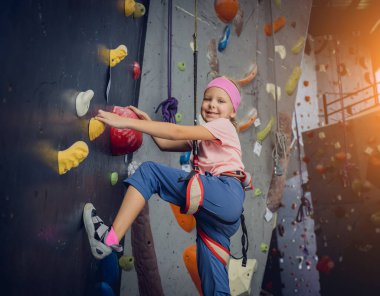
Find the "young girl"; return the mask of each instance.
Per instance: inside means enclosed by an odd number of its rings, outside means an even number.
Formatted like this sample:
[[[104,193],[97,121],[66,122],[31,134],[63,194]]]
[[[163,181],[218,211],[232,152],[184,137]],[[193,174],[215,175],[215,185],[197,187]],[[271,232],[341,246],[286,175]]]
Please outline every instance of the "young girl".
[[[151,135],[161,151],[175,151],[180,152],[192,150],[192,140],[198,140],[199,146],[199,173],[200,189],[204,195],[198,203],[199,208],[194,215],[197,223],[197,264],[204,295],[230,295],[227,267],[229,256],[230,237],[238,230],[245,196],[244,189],[238,177],[244,171],[241,148],[236,128],[233,124],[241,98],[239,90],[233,82],[225,77],[218,77],[210,82],[206,88],[201,108],[201,115],[206,123],[198,126],[183,126],[165,122],[152,121],[146,113],[134,107],[129,107],[139,116],[140,120],[121,117],[115,114],[100,110],[95,118],[115,128],[130,128]],[[179,179],[187,179],[187,172],[149,161],[141,164],[134,174],[124,181],[128,188],[118,213],[111,227],[106,226],[96,214],[94,206],[89,203],[85,205],[83,215],[84,222],[89,239],[93,255],[98,259],[104,258],[114,250],[121,253],[122,247],[118,244],[146,203],[155,192],[164,200],[179,206],[183,209],[189,208],[189,198],[187,190],[187,182],[178,182]]]

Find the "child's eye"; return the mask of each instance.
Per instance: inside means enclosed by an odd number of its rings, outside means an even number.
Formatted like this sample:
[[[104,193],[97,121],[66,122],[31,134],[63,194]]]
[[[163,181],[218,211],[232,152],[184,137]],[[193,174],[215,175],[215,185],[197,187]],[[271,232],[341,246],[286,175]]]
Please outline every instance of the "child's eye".
[[[218,102],[221,103],[225,103],[225,100],[221,99],[219,99]]]

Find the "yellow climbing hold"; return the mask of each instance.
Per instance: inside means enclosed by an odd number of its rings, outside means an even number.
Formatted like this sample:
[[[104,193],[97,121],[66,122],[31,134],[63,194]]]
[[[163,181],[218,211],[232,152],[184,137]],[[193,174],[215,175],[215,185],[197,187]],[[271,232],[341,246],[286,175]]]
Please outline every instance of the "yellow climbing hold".
[[[268,135],[272,128],[275,121],[273,117],[271,117],[270,121],[268,123],[264,129],[263,129],[257,133],[257,140],[261,142],[265,140],[265,139]]]
[[[132,15],[135,11],[136,2],[133,0],[125,0],[124,3],[124,12],[126,17],[127,15],[127,17]]]
[[[305,38],[302,36],[300,37],[299,38],[294,45],[291,50],[293,54],[297,54],[301,52],[301,51],[304,47],[305,42]]]
[[[89,137],[90,141],[93,141],[103,133],[105,129],[105,124],[102,122],[92,117],[89,123]]]
[[[292,95],[297,85],[299,80],[302,73],[302,71],[300,67],[298,66],[296,66],[293,70],[292,74],[290,76],[287,81],[285,89],[286,89],[286,92],[289,96]]]
[[[134,18],[139,18],[145,15],[146,10],[144,5],[140,3],[136,3],[134,12],[133,13]]]
[[[119,258],[119,265],[122,269],[126,271],[130,271],[134,266],[134,257],[130,256],[126,256],[124,255]]]
[[[110,50],[109,56],[110,66],[113,67],[120,63],[128,54],[128,51],[126,46],[124,45],[120,45],[115,49]]]
[[[86,143],[82,141],[76,141],[72,146],[65,150],[61,151],[58,152],[58,167],[59,173],[60,175],[64,174],[68,171],[74,167],[77,167],[88,155],[89,151],[88,147]]]

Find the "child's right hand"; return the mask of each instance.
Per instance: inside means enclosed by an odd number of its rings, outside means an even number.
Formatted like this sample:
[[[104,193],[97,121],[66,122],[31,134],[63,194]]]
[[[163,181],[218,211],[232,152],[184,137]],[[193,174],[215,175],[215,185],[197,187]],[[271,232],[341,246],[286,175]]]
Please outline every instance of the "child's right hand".
[[[141,110],[133,106],[128,106],[132,111],[136,113],[136,115],[140,118],[138,119],[145,120],[152,121],[152,120],[148,114]]]

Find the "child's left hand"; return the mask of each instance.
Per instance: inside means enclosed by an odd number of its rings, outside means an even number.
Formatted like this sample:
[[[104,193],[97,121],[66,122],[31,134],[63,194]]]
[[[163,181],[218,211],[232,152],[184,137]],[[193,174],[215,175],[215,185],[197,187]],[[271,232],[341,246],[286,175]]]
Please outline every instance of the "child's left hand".
[[[97,116],[94,118],[106,124],[116,128],[122,128],[120,129],[126,128],[126,123],[128,119],[120,116],[116,114],[109,112],[104,111],[100,109],[98,112]]]

